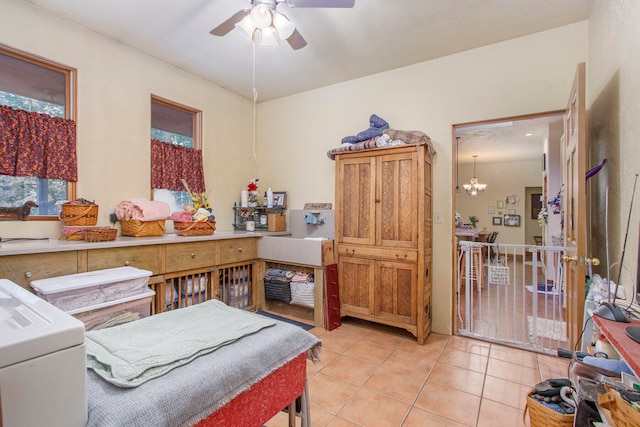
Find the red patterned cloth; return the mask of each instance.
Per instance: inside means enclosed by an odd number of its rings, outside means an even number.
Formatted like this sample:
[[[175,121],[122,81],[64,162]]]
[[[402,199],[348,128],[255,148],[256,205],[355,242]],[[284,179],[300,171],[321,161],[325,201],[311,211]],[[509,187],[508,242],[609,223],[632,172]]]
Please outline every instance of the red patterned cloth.
[[[71,181],[77,181],[76,132],[76,125],[74,121],[39,113],[13,109],[7,106],[0,106],[0,174],[12,176],[24,176]]]
[[[153,139],[151,141],[151,153],[152,161],[151,180],[152,188],[173,190],[174,191],[186,191],[180,179],[184,179],[192,192],[201,193],[206,192],[205,187],[202,156],[201,150],[183,147]]]
[[[259,382],[255,384],[249,389],[237,396],[228,403],[206,418],[197,423],[195,427],[226,427],[259,426],[269,420],[296,398],[301,395],[304,388],[306,377],[306,355],[302,354],[295,359],[276,370]]]

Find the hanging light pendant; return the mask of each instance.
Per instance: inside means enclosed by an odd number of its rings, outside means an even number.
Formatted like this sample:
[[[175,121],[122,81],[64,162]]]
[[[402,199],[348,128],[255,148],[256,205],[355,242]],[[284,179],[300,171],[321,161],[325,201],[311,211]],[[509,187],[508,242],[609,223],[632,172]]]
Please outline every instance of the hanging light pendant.
[[[467,194],[472,196],[476,196],[482,193],[486,189],[487,185],[479,183],[476,177],[476,161],[477,155],[474,155],[474,171],[473,178],[471,179],[469,184],[464,184],[463,186]]]

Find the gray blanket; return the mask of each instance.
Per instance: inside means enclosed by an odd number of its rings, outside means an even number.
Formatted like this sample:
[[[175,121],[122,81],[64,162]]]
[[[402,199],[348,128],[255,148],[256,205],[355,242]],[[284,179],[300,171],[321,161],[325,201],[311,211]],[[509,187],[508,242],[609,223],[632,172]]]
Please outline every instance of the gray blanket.
[[[160,376],[177,367],[188,363],[195,358],[261,329],[274,325],[272,320],[230,307],[217,300],[211,300],[203,303],[145,318],[135,322],[124,324],[119,327],[86,332],[87,365],[107,381],[122,387],[135,387],[149,380]]]
[[[175,368],[163,376],[150,380],[135,388],[121,388],[107,382],[90,369],[87,373],[87,386],[89,417],[88,426],[175,426],[192,425],[223,406],[238,395],[302,353],[310,355],[319,349],[321,343],[316,337],[296,326],[275,320],[275,325],[246,336],[228,345],[223,346],[212,352],[198,357],[186,365]],[[250,314],[262,318],[258,314]]]

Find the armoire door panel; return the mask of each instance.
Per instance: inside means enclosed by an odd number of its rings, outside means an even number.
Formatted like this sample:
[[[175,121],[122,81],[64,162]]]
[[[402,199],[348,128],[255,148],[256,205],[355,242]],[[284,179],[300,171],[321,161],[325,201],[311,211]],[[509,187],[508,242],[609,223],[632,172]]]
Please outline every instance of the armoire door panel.
[[[339,278],[341,309],[341,315],[352,313],[370,314],[373,304],[374,262],[371,260],[346,256],[341,258],[339,265]]]
[[[377,267],[376,296],[376,300],[375,315],[389,319],[398,322],[416,325],[416,285],[417,281],[416,270],[416,264],[392,262],[388,261],[379,261],[379,267]]]
[[[379,163],[378,185],[379,191],[377,198],[380,202],[377,217],[379,222],[378,227],[379,234],[375,243],[386,246],[413,248],[417,247],[417,225],[416,221],[417,205],[417,188],[415,184],[417,177],[417,170],[414,152],[400,154],[380,156]]]
[[[375,199],[375,166],[371,159],[366,158],[362,159],[358,158],[341,163],[339,179],[341,183],[348,183],[348,185],[339,185],[340,190],[337,195],[339,199],[338,204],[340,211],[338,215],[341,220],[338,224],[339,240],[350,243],[363,244],[373,244],[375,237],[374,207]]]

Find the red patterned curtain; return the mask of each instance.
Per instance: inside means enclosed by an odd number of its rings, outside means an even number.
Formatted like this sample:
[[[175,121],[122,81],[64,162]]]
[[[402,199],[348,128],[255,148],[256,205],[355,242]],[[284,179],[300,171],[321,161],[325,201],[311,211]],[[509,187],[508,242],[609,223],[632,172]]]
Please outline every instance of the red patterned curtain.
[[[13,109],[7,106],[0,106],[0,174],[12,176],[24,176],[71,181],[77,181],[76,132],[76,125],[74,121],[39,113]]]
[[[186,191],[180,180],[185,179],[192,192],[206,192],[205,188],[203,168],[202,154],[201,150],[183,147],[173,144],[160,141],[152,138],[151,143],[152,163],[151,180],[152,188],[165,189],[176,191]]]

